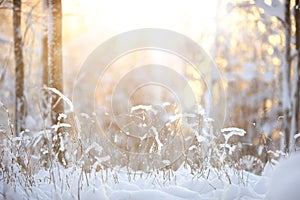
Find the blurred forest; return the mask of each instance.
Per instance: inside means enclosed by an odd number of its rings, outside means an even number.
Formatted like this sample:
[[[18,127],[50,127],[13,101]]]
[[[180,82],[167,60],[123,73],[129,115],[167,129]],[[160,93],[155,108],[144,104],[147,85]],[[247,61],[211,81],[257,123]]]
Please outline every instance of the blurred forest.
[[[135,66],[151,62],[174,66],[180,72],[189,78],[200,102],[208,115],[220,127],[237,127],[246,131],[245,138],[236,137],[237,141],[254,146],[264,146],[268,151],[286,153],[297,150],[297,135],[300,131],[299,104],[300,34],[299,1],[261,0],[215,0],[206,9],[206,2],[197,3],[188,1],[181,4],[170,1],[161,4],[157,1],[144,5],[136,1],[123,3],[113,1],[109,3],[89,1],[67,0],[62,2],[62,46],[63,90],[56,87],[67,99],[80,98],[82,104],[74,109],[80,112],[86,113],[91,117],[94,111],[102,120],[111,112],[108,101],[113,92],[111,86],[127,72]],[[173,30],[189,37],[198,43],[214,61],[220,72],[222,79],[217,79],[212,75],[207,77],[209,84],[193,74],[190,66],[174,56],[163,52],[144,51],[132,53],[114,62],[103,78],[103,84],[98,88],[95,96],[97,109],[89,104],[91,97],[85,95],[84,87],[92,87],[89,82],[82,83],[80,97],[73,97],[73,86],[81,66],[89,54],[99,45],[110,37],[122,32],[145,27],[161,28]],[[51,4],[46,0],[28,0],[22,2],[20,29],[17,30],[22,37],[22,46],[24,69],[24,123],[23,127],[29,135],[41,130],[48,130],[56,121],[50,118],[51,106],[47,95],[54,93],[44,86],[50,86],[45,77],[45,65],[45,51],[55,47],[45,47],[45,35],[51,38]],[[20,133],[10,126],[14,123],[20,110],[15,111],[16,85],[16,71],[14,39],[15,30],[13,20],[14,0],[1,0],[0,6],[0,100],[2,107],[0,111],[0,120],[1,132],[12,132],[16,137]],[[133,98],[131,106],[155,104],[174,101],[171,94],[158,87],[150,86],[140,90]],[[226,92],[226,101],[216,97],[222,88]],[[80,116],[81,123],[90,126],[85,121],[90,117]],[[69,105],[65,102],[65,114],[70,115]],[[105,129],[115,129],[104,120]],[[137,77],[128,83],[128,85],[142,77]],[[212,91],[216,96],[206,96]],[[148,76],[158,76],[149,72]],[[120,98],[120,104],[124,103],[124,99]],[[98,131],[92,131],[86,135],[93,134]],[[172,114],[177,113],[171,109]],[[127,88],[125,83],[123,90]]]

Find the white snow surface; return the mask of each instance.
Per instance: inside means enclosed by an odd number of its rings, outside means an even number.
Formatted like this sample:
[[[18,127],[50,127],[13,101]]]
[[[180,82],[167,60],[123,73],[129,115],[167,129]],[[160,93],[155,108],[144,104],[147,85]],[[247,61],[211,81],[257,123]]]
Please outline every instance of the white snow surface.
[[[266,199],[271,200],[280,200],[284,199],[295,200],[299,200],[300,198],[300,191],[299,187],[300,183],[300,154],[298,153],[299,154],[291,155],[289,159],[285,159],[281,160],[279,164],[271,174],[271,177],[268,184],[269,191],[268,191]]]
[[[197,177],[191,175],[190,170],[182,166],[178,171],[174,172],[172,178],[161,173],[142,173],[130,174],[125,170],[114,170],[95,172],[88,174],[82,173],[81,168],[71,167],[67,169],[57,166],[52,170],[39,172],[34,176],[35,185],[31,186],[26,186],[21,177],[13,184],[5,184],[2,179],[0,183],[1,198],[12,199],[76,199],[125,200],[161,200],[168,199],[175,200],[190,199],[194,200],[201,199],[222,199],[227,200],[242,199],[246,200],[255,199],[287,199],[291,200],[296,199],[300,199],[300,192],[299,188],[300,182],[300,153],[288,159],[282,160],[275,166],[267,164],[261,177],[247,172],[242,172],[238,173],[233,170],[228,170],[231,184],[229,184],[227,176],[221,177],[216,175],[215,171],[212,168],[209,178]]]

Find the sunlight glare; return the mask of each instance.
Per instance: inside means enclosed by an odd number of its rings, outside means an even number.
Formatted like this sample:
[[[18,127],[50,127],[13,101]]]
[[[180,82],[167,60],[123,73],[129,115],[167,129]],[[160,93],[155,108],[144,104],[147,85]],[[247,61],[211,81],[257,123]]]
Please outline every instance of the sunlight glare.
[[[191,0],[187,1],[174,1],[170,0],[162,1],[157,0],[149,1],[141,1],[137,0],[121,1],[114,0],[108,1],[99,1],[87,0],[83,1],[73,0],[64,1],[64,14],[69,13],[77,13],[77,20],[71,20],[73,24],[71,29],[66,25],[65,31],[70,33],[64,34],[69,36],[72,34],[77,35],[84,32],[94,30],[100,32],[108,32],[112,35],[131,30],[141,28],[160,28],[173,30],[184,34],[196,41],[204,34],[213,36],[215,29],[215,19],[218,1]],[[202,41],[206,49],[210,46],[213,40]],[[226,9],[220,8],[220,14],[226,12]]]

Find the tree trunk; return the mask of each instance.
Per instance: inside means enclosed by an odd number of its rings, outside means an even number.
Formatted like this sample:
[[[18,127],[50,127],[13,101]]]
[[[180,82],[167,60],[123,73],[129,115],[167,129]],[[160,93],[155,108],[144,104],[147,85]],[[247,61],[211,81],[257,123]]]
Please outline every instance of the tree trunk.
[[[62,15],[61,0],[49,0],[50,17],[49,18],[49,28],[48,32],[49,32],[48,44],[49,55],[48,60],[49,58],[50,78],[50,87],[54,88],[63,93],[62,65]],[[51,115],[52,123],[54,124],[58,123],[58,118],[59,114],[64,113],[64,107],[63,100],[57,95],[52,95],[52,108]]]
[[[21,19],[21,0],[13,0],[14,7],[13,8],[13,29],[14,43],[15,65],[15,124],[16,134],[19,135],[21,131],[23,131],[25,127],[25,106],[24,85],[24,70],[23,55],[22,50],[23,44],[22,40]]]
[[[42,56],[41,60],[42,66],[42,85],[45,87],[50,87],[49,84],[49,74],[48,55],[48,29],[46,25],[44,24],[43,25],[42,47]],[[47,90],[43,90],[42,109],[43,119],[46,121],[48,117],[50,112],[49,105],[50,102],[49,93]],[[48,17],[48,0],[43,0],[43,11],[45,14],[46,12],[45,17]],[[48,22],[47,21],[48,18],[47,18],[42,21]]]
[[[283,123],[285,135],[285,148],[288,153],[290,146],[291,126],[292,122],[291,107],[291,97],[290,99],[291,91],[290,85],[291,63],[291,58],[290,53],[291,49],[290,45],[291,39],[291,29],[290,8],[290,0],[286,0],[285,3],[285,53],[285,57],[283,65],[283,94],[282,98],[283,106],[284,119]]]
[[[49,83],[50,87],[54,88],[63,93],[62,60],[62,13],[61,0],[49,0],[49,13],[48,44],[48,60],[50,72]],[[53,150],[58,159],[63,166],[67,166],[67,160],[65,156],[65,149],[60,147],[63,142],[64,144],[64,134],[65,130],[62,128],[58,128],[57,132],[52,135],[52,140]],[[51,116],[52,124],[56,124],[59,125],[59,123],[63,122],[63,119],[59,119],[60,114],[64,113],[64,103],[62,98],[56,94],[53,94],[51,98]]]
[[[296,76],[295,78],[297,79],[295,88],[296,87],[294,95],[295,95],[295,101],[294,99],[295,106],[294,110],[295,114],[295,132],[294,134],[300,133],[300,104],[300,93],[299,95],[300,87],[300,7],[299,0],[295,0],[295,21],[296,31],[295,33],[296,43],[297,57]]]

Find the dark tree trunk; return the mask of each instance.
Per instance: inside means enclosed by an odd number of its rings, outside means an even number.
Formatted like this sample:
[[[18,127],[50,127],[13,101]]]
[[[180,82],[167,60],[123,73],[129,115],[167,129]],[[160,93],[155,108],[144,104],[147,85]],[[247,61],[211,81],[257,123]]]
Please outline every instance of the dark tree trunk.
[[[291,29],[290,8],[290,0],[286,0],[285,3],[285,55],[285,61],[283,65],[283,95],[282,99],[283,103],[284,121],[283,127],[284,125],[285,139],[285,146],[286,152],[288,152],[290,147],[290,140],[292,120],[291,109],[291,99],[290,82],[291,62],[291,58],[290,53],[291,49],[290,45],[291,39]]]
[[[294,134],[300,133],[300,105],[299,107],[300,101],[300,92],[299,94],[300,88],[300,7],[299,0],[296,0],[295,3],[295,21],[296,31],[295,35],[296,41],[297,59],[297,65],[296,70],[297,80],[295,92],[295,124],[295,132]]]
[[[23,55],[22,50],[23,44],[22,40],[21,21],[21,0],[13,0],[14,7],[13,8],[13,29],[14,43],[15,65],[15,124],[16,132],[17,136],[21,131],[23,131],[25,127],[25,106],[24,85],[24,70]]]

